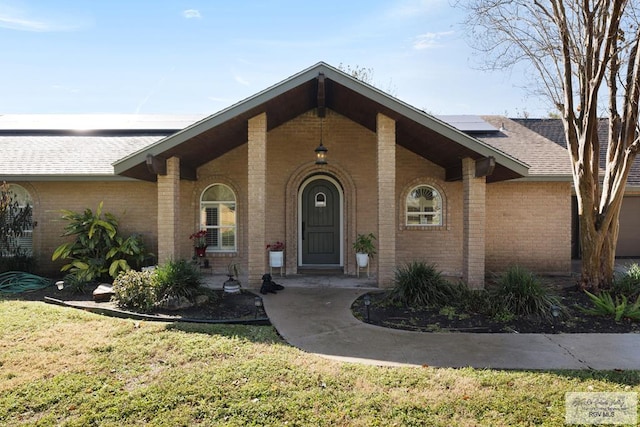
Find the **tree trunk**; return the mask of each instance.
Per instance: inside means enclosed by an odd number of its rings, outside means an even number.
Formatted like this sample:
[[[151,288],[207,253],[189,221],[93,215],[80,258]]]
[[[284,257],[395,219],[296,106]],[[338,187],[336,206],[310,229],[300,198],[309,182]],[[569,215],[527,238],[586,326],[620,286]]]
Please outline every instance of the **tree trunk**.
[[[615,264],[615,253],[617,241],[619,224],[617,220],[618,214],[615,215],[616,220],[612,221],[609,227],[604,228],[598,227],[597,221],[590,217],[580,216],[580,241],[582,253],[582,265],[580,285],[581,289],[596,293],[608,289],[613,285]],[[615,205],[610,208],[616,209]]]

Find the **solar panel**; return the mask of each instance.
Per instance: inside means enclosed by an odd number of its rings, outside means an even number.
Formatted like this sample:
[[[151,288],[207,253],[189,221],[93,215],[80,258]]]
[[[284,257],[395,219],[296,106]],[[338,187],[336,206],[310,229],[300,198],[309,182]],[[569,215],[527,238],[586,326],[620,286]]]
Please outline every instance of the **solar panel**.
[[[437,118],[454,127],[463,132],[475,133],[498,132],[500,131],[485,121],[480,116],[472,115],[438,115]]]

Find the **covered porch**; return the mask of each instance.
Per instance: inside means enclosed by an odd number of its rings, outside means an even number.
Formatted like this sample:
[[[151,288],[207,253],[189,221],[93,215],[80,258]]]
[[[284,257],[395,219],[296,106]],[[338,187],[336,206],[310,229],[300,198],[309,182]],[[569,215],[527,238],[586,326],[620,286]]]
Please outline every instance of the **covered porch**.
[[[351,246],[358,233],[373,232],[377,237],[377,253],[371,276],[374,286],[390,287],[399,258],[397,253],[401,213],[399,209],[399,173],[404,165],[398,164],[399,150],[427,160],[441,171],[442,182],[461,183],[460,205],[462,209],[460,274],[468,285],[475,288],[483,287],[485,272],[485,196],[487,184],[527,175],[527,166],[447,124],[325,64],[320,63],[252,97],[195,124],[157,143],[114,164],[116,174],[157,183],[158,209],[158,262],[192,256],[183,238],[198,225],[195,205],[202,190],[208,182],[228,182],[238,196],[237,244],[231,252],[211,254],[219,262],[235,262],[240,265],[241,279],[250,287],[258,287],[262,276],[269,268],[266,246],[271,240],[283,238],[287,248],[284,272],[287,277],[302,277],[306,266],[300,247],[304,236],[299,205],[301,189],[310,178],[321,176],[332,179],[342,193],[338,242],[340,251],[334,267],[341,269],[346,281],[356,276],[355,256]],[[315,164],[313,151],[324,136],[328,152],[327,164]],[[356,132],[365,151],[354,151],[357,145],[349,139]],[[232,180],[226,176],[233,162],[237,162]]]

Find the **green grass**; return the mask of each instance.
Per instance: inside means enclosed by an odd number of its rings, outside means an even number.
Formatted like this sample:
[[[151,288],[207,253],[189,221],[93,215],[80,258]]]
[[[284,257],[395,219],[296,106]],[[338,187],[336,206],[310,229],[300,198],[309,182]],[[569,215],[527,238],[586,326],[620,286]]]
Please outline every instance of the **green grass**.
[[[72,309],[32,302],[0,301],[0,425],[125,426],[227,425],[232,426],[282,425],[297,426],[419,426],[484,425],[489,426],[562,425],[564,421],[564,393],[572,391],[640,391],[640,371],[614,372],[570,371],[532,372],[464,369],[374,367],[336,362],[302,352],[283,343],[272,327],[227,326],[141,322],[104,317]]]

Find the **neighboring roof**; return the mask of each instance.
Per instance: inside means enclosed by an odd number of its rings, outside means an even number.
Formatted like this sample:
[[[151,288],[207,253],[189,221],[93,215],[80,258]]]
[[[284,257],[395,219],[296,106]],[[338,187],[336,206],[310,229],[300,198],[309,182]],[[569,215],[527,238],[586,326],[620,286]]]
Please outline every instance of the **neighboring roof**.
[[[130,115],[1,115],[0,121],[0,181],[49,180],[115,180],[130,179],[117,176],[113,172],[112,163],[123,157],[152,144],[192,123],[203,116],[172,116],[164,115],[152,116]]]
[[[271,130],[300,115],[316,108],[328,108],[375,132],[377,112],[384,114],[396,121],[396,140],[398,144],[445,168],[447,175],[456,176],[462,158],[482,159],[491,156],[496,159],[496,166],[492,175],[486,178],[490,182],[519,178],[527,175],[527,165],[506,153],[497,151],[489,145],[424,112],[413,107],[339,70],[321,62],[261,92],[180,131],[115,163],[114,168],[116,174],[152,181],[157,178],[146,166],[147,155],[151,155],[162,158],[179,157],[184,170],[195,170],[200,166],[245,143],[248,138],[248,120],[263,112],[267,114],[267,130]]]
[[[525,162],[530,166],[528,179],[572,181],[570,159],[566,150],[547,138],[507,118],[499,116],[481,116],[487,123],[500,128],[500,132],[477,136],[496,149],[504,151]]]
[[[566,150],[567,145],[565,135],[564,126],[561,119],[519,119],[511,119],[515,122],[530,129],[538,134],[543,136],[554,142]],[[606,156],[607,146],[606,142],[608,138],[608,118],[600,118],[598,125],[598,134],[601,142],[600,147],[600,167],[604,169],[606,164]],[[640,186],[640,159],[637,157],[631,169],[626,185],[635,186]],[[567,152],[566,156],[569,156]]]

